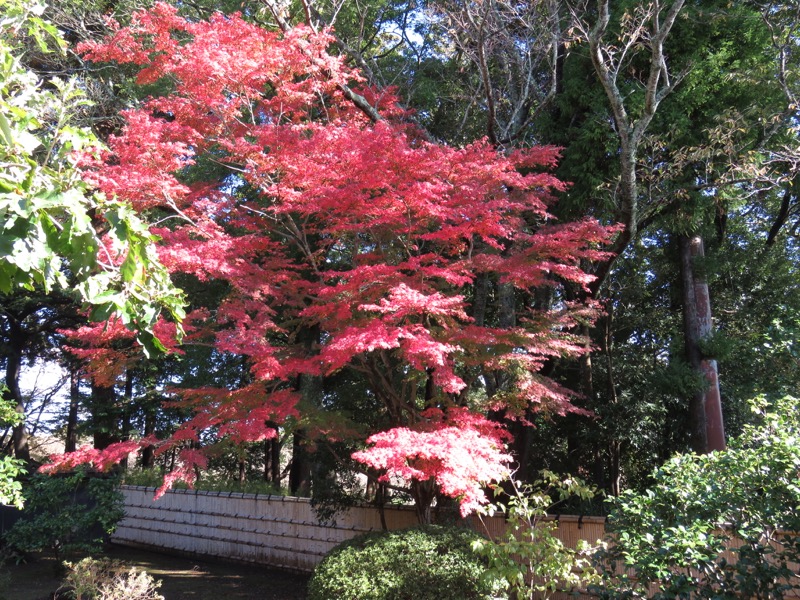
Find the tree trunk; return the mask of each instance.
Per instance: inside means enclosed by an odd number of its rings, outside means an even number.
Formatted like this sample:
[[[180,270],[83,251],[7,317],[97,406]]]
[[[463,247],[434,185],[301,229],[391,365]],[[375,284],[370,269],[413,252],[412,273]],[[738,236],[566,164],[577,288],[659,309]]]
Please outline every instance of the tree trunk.
[[[132,416],[134,409],[133,393],[134,375],[134,370],[128,367],[126,373],[123,402],[121,409],[121,434],[120,436],[122,441],[129,441],[131,438],[131,433],[133,429]],[[119,467],[125,472],[128,468],[128,455],[119,463]]]
[[[292,459],[289,476],[289,485],[291,494],[301,496],[310,496],[312,484],[312,472],[309,454],[305,447],[306,432],[300,428],[295,431],[293,436]],[[321,377],[302,374],[297,377],[296,387],[302,398],[302,402],[310,406],[321,406],[323,390]],[[315,352],[315,348],[320,342],[320,331],[317,325],[303,329],[298,335],[298,341],[306,346],[307,355],[311,355]]]
[[[295,496],[309,496],[311,488],[311,470],[307,452],[303,444],[305,437],[305,432],[301,429],[297,429],[293,435],[292,456],[289,474],[289,485],[290,493]]]
[[[79,367],[75,364],[69,364],[70,380],[70,401],[66,429],[65,452],[73,452],[77,450],[77,443],[78,435],[77,431],[78,425],[78,416],[80,400],[79,378]]]
[[[614,307],[613,300],[609,300],[606,305],[606,313],[602,320],[603,325],[602,350],[606,359],[606,381],[608,401],[612,406],[618,405],[619,401],[617,393],[617,387],[614,377],[615,368],[612,351],[612,331],[614,316]],[[608,454],[608,489],[612,496],[619,496],[621,489],[622,474],[621,470],[622,444],[618,434],[614,434],[608,442],[607,450]]]
[[[242,486],[246,481],[246,468],[247,464],[246,460],[243,458],[238,461],[238,483]]]
[[[264,441],[265,460],[264,469],[264,480],[273,484],[278,489],[280,489],[281,477],[281,469],[280,460],[281,444],[279,435]],[[267,425],[277,430],[277,425],[271,422]]]
[[[767,237],[765,245],[771,248],[775,243],[779,234],[788,220],[792,210],[792,205],[797,202],[797,198],[796,194],[792,193],[800,183],[800,178],[795,178],[789,183],[785,189],[782,197],[781,206],[777,215],[774,220]]]
[[[19,384],[23,351],[27,340],[22,327],[14,321],[10,321],[6,370],[6,388],[3,393],[3,400],[15,406],[15,410],[23,419],[14,427],[12,433],[12,447],[14,456],[25,461],[30,461],[30,451],[28,441],[28,435],[25,420],[25,407]]]
[[[692,368],[703,377],[706,384],[705,388],[697,391],[690,401],[689,407],[692,448],[695,452],[705,453],[717,450],[722,450],[726,447],[716,361],[711,357],[703,356],[700,344],[712,334],[712,316],[708,285],[701,260],[705,257],[703,241],[699,235],[682,236],[679,240],[682,286],[684,336],[687,358]]]
[[[116,393],[113,386],[106,387],[98,385],[92,382],[92,397],[91,404],[93,441],[95,449],[102,450],[114,443],[121,441],[120,433],[121,431],[118,407],[116,405]]]
[[[433,480],[429,479],[424,481],[413,480],[410,487],[411,494],[415,503],[415,508],[420,525],[429,525],[432,521],[432,515],[431,506],[436,494],[436,486]]]
[[[144,423],[144,434],[145,438],[155,434],[156,428],[156,408],[151,406],[147,408]],[[142,467],[146,469],[154,467],[155,461],[155,447],[152,445],[148,445],[143,450],[141,456]]]

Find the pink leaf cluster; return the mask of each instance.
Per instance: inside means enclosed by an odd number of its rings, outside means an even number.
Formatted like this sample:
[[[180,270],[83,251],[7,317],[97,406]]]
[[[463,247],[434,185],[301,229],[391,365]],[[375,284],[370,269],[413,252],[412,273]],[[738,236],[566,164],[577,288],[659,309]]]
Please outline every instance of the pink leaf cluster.
[[[431,419],[414,428],[398,427],[373,435],[366,442],[371,446],[353,454],[354,459],[370,467],[384,472],[383,480],[398,478],[407,482],[434,480],[443,494],[458,500],[463,517],[489,502],[483,490],[488,483],[502,480],[508,476],[511,456],[505,452],[503,441],[509,436],[499,425],[464,409],[450,409],[446,414],[441,411],[430,411],[423,415]]]
[[[98,450],[88,446],[83,446],[74,452],[50,455],[48,463],[39,468],[41,472],[50,473],[68,471],[80,465],[88,465],[97,470],[103,472],[107,471],[130,454],[139,450],[141,443],[134,441],[127,441],[113,444],[102,450]]]
[[[162,485],[158,488],[155,495],[155,499],[162,497],[165,492],[172,488],[174,484],[180,481],[185,483],[192,489],[197,476],[197,469],[201,470],[206,468],[208,464],[208,460],[205,454],[196,449],[189,448],[185,448],[179,452],[177,459],[177,466],[165,475]]]
[[[359,455],[364,461],[404,477],[433,479],[469,509],[484,500],[479,486],[504,474],[508,458],[488,424],[452,410],[428,429],[404,427],[419,422],[419,385],[397,386],[386,372],[404,372],[410,382],[430,379],[441,407],[464,402],[464,393],[481,382],[473,373],[513,369],[519,382],[489,402],[522,413],[532,405],[562,413],[575,410],[569,392],[538,373],[546,359],[583,353],[585,346],[571,331],[578,317],[588,318],[585,308],[565,305],[558,311],[521,310],[515,327],[502,328],[474,320],[473,292],[478,278],[512,284],[528,306],[537,286],[586,285],[593,279],[581,266],[604,255],[602,247],[616,230],[591,220],[556,225],[547,209],[565,185],[545,171],[557,162],[558,148],[538,147],[503,155],[484,140],[459,148],[429,142],[408,123],[391,90],[361,90],[384,117],[374,124],[343,95],[343,86],[361,84],[361,76],[325,50],[332,36],[301,26],[282,33],[267,31],[235,15],[216,15],[207,21],[185,21],[170,4],[157,3],[152,10],[135,13],[130,26],[116,29],[107,39],[79,47],[87,59],[139,65],[139,83],[169,80],[172,92],[125,112],[126,127],[109,141],[109,155],[85,164],[85,178],[102,191],[128,201],[141,212],[157,208],[173,215],[168,226],[153,230],[162,238],[161,259],[173,272],[226,283],[230,291],[206,326],[218,351],[247,357],[255,383],[240,390],[197,390],[184,394],[181,403],[196,414],[172,437],[176,445],[212,430],[236,442],[264,440],[275,432],[264,423],[298,416],[295,382],[302,376],[328,376],[347,368],[363,374],[397,427],[370,439],[373,446]],[[228,177],[188,185],[183,175],[204,155],[228,169]],[[310,330],[318,333],[311,343],[304,337]]]

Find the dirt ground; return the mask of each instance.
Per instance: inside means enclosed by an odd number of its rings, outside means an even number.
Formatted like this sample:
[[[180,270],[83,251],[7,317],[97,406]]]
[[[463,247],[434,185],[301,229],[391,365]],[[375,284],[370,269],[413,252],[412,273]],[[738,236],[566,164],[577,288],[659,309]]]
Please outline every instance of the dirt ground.
[[[306,586],[309,576],[256,565],[241,565],[190,558],[178,557],[119,546],[110,546],[102,555],[145,570],[155,578],[163,582],[159,591],[166,600],[304,600],[306,596]],[[21,565],[6,565],[0,573],[0,600],[50,600],[61,582],[54,569],[55,560],[44,557],[38,557]]]

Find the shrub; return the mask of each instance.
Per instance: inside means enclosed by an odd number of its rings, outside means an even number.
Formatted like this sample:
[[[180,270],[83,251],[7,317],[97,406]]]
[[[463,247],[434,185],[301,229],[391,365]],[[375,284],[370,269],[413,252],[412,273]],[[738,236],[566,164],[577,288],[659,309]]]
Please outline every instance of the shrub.
[[[63,553],[74,551],[94,551],[115,528],[119,520],[124,516],[122,496],[118,489],[118,479],[105,476],[97,476],[80,470],[65,476],[34,475],[24,489],[26,503],[22,515],[4,535],[4,540],[10,547],[23,552],[49,550],[53,552],[57,560],[61,560]]]
[[[193,483],[192,489],[207,491],[214,491],[269,495],[286,495],[275,484],[262,480],[247,480],[243,482],[213,473],[207,472]],[[150,468],[146,469],[130,469],[123,475],[123,483],[127,485],[159,488],[164,482],[164,473],[159,468]],[[172,485],[172,489],[190,489],[184,481],[177,481]]]
[[[573,549],[555,535],[559,525],[546,517],[572,496],[589,501],[596,491],[577,478],[571,477],[564,478],[549,471],[542,471],[540,479],[531,484],[511,480],[504,486],[496,485],[495,492],[501,500],[483,510],[490,515],[498,511],[506,514],[506,527],[504,533],[488,540],[480,539],[472,543],[474,550],[488,559],[489,565],[486,576],[495,580],[499,588],[506,590],[517,600],[547,599],[560,592],[578,590],[597,581],[599,577],[588,558],[592,550],[587,542],[579,541]]]
[[[138,570],[134,567],[124,567],[120,562],[107,559],[95,559],[88,557],[74,564],[66,563],[69,571],[64,584],[57,595],[65,595],[76,600],[165,600],[156,590],[161,586],[161,581],[156,581],[145,571]]]
[[[333,549],[317,568],[309,584],[309,600],[464,600],[492,598],[492,588],[484,577],[486,562],[471,551],[471,544],[481,536],[467,529],[437,526],[426,526],[406,530],[365,534],[346,542]]]
[[[610,568],[603,593],[605,597],[637,597],[653,587],[659,590],[655,598],[731,598],[778,599],[799,588],[800,584],[791,564],[800,561],[800,502],[800,415],[796,398],[784,398],[771,407],[761,398],[752,405],[760,418],[759,426],[748,427],[740,438],[732,441],[729,450],[705,455],[678,455],[654,473],[654,485],[643,493],[626,492],[614,501],[614,508],[609,518],[609,530],[617,535],[606,555]],[[613,570],[617,563],[633,571],[635,576],[616,575]],[[726,546],[737,559],[728,563],[720,553]]]

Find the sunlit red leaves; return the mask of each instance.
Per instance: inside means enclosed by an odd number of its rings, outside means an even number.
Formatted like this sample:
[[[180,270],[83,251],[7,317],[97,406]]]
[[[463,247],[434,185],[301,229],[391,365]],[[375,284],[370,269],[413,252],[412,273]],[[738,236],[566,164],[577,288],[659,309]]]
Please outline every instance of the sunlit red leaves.
[[[100,43],[88,42],[77,48],[91,60],[143,65],[137,80],[143,84],[152,83],[169,74],[176,82],[175,95],[159,102],[160,108],[179,115],[181,102],[171,106],[170,101],[177,99],[190,102],[192,114],[200,104],[212,117],[197,121],[205,127],[214,123],[214,113],[236,112],[260,96],[267,84],[274,89],[274,95],[265,103],[268,108],[288,114],[298,106],[301,111],[319,95],[335,91],[337,85],[356,78],[343,64],[342,60],[327,53],[326,49],[332,39],[326,32],[315,33],[305,26],[299,26],[285,33],[268,31],[246,22],[238,15],[215,14],[207,21],[188,21],[178,16],[176,7],[157,2],[152,10],[135,12],[130,27],[119,29],[108,39]]]
[[[298,417],[296,406],[300,395],[289,389],[271,390],[262,382],[257,382],[239,389],[231,390],[220,388],[206,388],[182,391],[179,406],[192,409],[195,415],[181,425],[171,439],[160,445],[160,451],[186,440],[196,440],[203,432],[216,431],[218,436],[238,443],[255,442],[274,437],[277,431],[267,422],[283,423],[290,417]]]
[[[82,46],[87,58],[142,65],[141,83],[168,77],[173,91],[125,114],[128,126],[110,144],[111,157],[88,166],[85,176],[103,191],[120,196],[142,210],[158,207],[171,213],[170,221],[157,232],[164,239],[160,258],[175,272],[189,273],[201,281],[224,280],[231,292],[215,311],[215,343],[218,351],[247,357],[256,383],[241,390],[198,390],[185,395],[182,403],[196,413],[174,436],[172,444],[197,439],[204,430],[237,442],[262,440],[273,433],[265,423],[298,416],[292,382],[303,376],[327,376],[350,366],[368,372],[391,364],[416,379],[430,378],[443,405],[454,402],[478,373],[512,372],[517,385],[490,400],[497,407],[507,406],[521,415],[532,404],[560,413],[573,410],[568,392],[537,373],[546,360],[586,350],[570,330],[577,323],[575,309],[562,301],[559,311],[518,310],[515,327],[490,327],[472,320],[473,285],[479,276],[496,284],[513,283],[523,298],[539,286],[586,285],[592,280],[583,269],[587,261],[603,257],[602,245],[613,231],[592,221],[556,225],[548,211],[554,192],[566,187],[545,170],[555,164],[559,150],[548,146],[503,155],[483,140],[458,149],[426,141],[406,122],[392,92],[362,90],[386,118],[373,124],[340,94],[340,85],[358,83],[359,76],[326,51],[331,36],[301,27],[282,33],[266,31],[233,14],[196,22],[181,20],[175,9],[160,3],[151,12],[137,13],[130,28],[117,29],[107,41]],[[372,447],[360,456],[368,463],[404,477],[434,478],[442,489],[470,509],[483,500],[480,485],[503,475],[508,459],[499,433],[478,416],[452,409],[447,415],[426,415],[428,426],[414,429],[399,427],[371,438]],[[228,176],[188,186],[181,182],[187,169],[201,157],[228,168]],[[390,411],[398,426],[419,421],[416,396],[401,399],[402,411]],[[318,333],[311,343],[303,337],[312,330]],[[189,454],[184,464],[199,464]]]
[[[162,485],[156,490],[155,499],[159,498],[177,482],[183,482],[192,488],[197,476],[197,469],[202,470],[208,467],[208,457],[200,450],[193,448],[184,448],[178,452],[175,467],[169,472],[164,475],[164,479]]]
[[[72,330],[63,330],[59,332],[67,337],[64,348],[67,352],[83,361],[83,372],[99,387],[112,387],[128,368],[142,359],[142,348],[135,340],[135,333],[125,326],[120,319],[112,318],[105,322],[91,323]],[[165,348],[173,352],[182,352],[177,345],[177,328],[174,323],[161,319],[153,326],[153,332]],[[195,330],[192,321],[194,316],[190,315],[185,324],[185,330],[190,336]]]
[[[87,465],[99,471],[105,472],[125,458],[130,454],[139,450],[140,446],[139,442],[133,441],[114,443],[101,451],[88,446],[83,446],[74,452],[50,455],[48,463],[42,466],[40,470],[45,473],[52,473],[68,471],[80,465]]]
[[[499,425],[464,409],[453,408],[446,412],[432,410],[422,415],[426,420],[413,428],[400,427],[376,434],[367,439],[368,448],[353,455],[356,460],[384,473],[383,480],[397,479],[422,481],[434,480],[443,494],[458,500],[462,516],[466,516],[488,501],[484,491],[486,484],[508,477],[511,456],[505,452],[503,443],[509,436]]]
[[[194,153],[191,147],[200,138],[192,128],[151,116],[148,112],[138,110],[123,111],[127,123],[121,136],[112,136],[108,143],[114,161],[84,163],[86,180],[110,197],[114,196],[130,202],[136,209],[143,210],[157,206],[165,206],[180,200],[190,192],[188,187],[178,182],[175,173],[184,167],[192,164]]]

